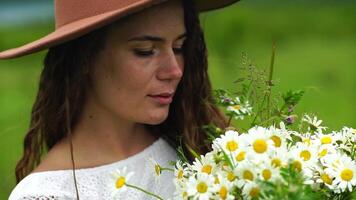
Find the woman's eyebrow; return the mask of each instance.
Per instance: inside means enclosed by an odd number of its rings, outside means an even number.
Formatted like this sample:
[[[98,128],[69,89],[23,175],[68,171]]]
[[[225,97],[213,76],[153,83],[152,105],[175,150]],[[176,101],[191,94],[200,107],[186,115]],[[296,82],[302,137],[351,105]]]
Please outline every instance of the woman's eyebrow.
[[[129,42],[134,41],[149,41],[164,42],[167,40],[164,38],[159,37],[150,35],[143,35],[141,36],[131,38],[128,40]],[[180,35],[175,39],[177,40],[185,38],[187,36],[186,33],[184,33]]]

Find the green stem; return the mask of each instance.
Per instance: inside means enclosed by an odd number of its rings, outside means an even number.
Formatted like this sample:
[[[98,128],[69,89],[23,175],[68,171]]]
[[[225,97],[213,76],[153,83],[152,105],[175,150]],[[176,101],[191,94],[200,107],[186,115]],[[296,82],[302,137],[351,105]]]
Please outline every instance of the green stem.
[[[280,116],[272,116],[274,117],[270,117],[270,118],[266,120],[261,122],[260,124],[263,125],[263,124],[273,120],[279,117]]]
[[[257,118],[260,113],[262,108],[267,96],[267,94],[265,94],[262,102],[259,107],[253,120],[250,125],[250,127],[254,126],[255,124],[255,122]]]
[[[161,171],[164,171],[165,170],[174,172],[174,169],[170,168],[167,168],[161,167]]]
[[[268,90],[267,107],[267,120],[270,116],[270,99],[272,88],[272,82],[274,67],[275,54],[276,48],[275,41],[273,42],[272,53],[270,67],[268,83]]]
[[[129,184],[125,183],[126,186],[129,187],[139,190],[147,194],[156,198],[160,200],[163,200],[163,198],[157,195],[147,191],[139,187]]]
[[[270,67],[269,79],[269,83],[271,86],[271,82],[273,77],[274,66],[275,54],[276,48],[275,41],[273,42],[272,53]]]
[[[228,121],[228,127],[230,127],[231,119],[232,121],[232,117],[231,115]]]

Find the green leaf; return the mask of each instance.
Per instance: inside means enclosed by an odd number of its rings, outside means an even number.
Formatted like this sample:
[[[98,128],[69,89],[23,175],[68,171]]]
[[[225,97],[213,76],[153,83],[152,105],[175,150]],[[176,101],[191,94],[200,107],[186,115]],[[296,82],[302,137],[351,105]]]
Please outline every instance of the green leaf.
[[[199,153],[198,153],[191,148],[187,143],[184,143],[189,152],[196,158],[199,160],[200,160],[200,157]]]

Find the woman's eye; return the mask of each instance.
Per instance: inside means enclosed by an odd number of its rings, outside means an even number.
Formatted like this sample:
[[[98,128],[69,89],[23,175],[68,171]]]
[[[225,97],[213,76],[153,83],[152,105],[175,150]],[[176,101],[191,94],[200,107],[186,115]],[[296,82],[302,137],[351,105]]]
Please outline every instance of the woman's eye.
[[[146,57],[150,56],[154,54],[154,51],[152,50],[143,50],[135,49],[134,51],[135,55],[142,57]]]
[[[177,54],[182,54],[183,50],[183,48],[173,48],[174,53]]]
[[[154,55],[155,51],[153,50],[146,50],[134,49],[134,52],[136,56],[143,57],[148,57]],[[177,54],[182,54],[183,50],[183,48],[173,48],[174,53]]]

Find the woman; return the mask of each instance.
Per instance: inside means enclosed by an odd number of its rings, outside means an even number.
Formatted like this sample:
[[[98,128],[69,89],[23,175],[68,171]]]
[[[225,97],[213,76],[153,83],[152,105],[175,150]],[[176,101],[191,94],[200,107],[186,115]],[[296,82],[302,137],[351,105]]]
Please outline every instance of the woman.
[[[205,133],[198,127],[211,123],[223,128],[227,122],[213,102],[210,83],[207,73],[207,57],[204,39],[199,23],[197,12],[227,6],[235,1],[201,1],[193,2],[189,0],[149,1],[107,1],[107,5],[97,1],[74,1],[56,0],[56,31],[44,38],[19,48],[0,53],[0,58],[12,58],[49,48],[44,61],[37,98],[32,111],[30,128],[24,140],[24,153],[16,168],[17,185],[8,199],[111,199],[115,184],[110,177],[110,172],[124,167],[136,173],[129,182],[166,198],[172,197],[174,190],[172,181],[173,175],[167,172],[162,174],[158,183],[152,184],[154,177],[147,158],[152,158],[162,165],[167,166],[169,161],[178,159],[174,150],[182,141],[201,154],[209,150],[205,142]],[[146,194],[130,188],[119,199],[142,199],[149,198]],[[191,154],[188,159],[194,159]]]

